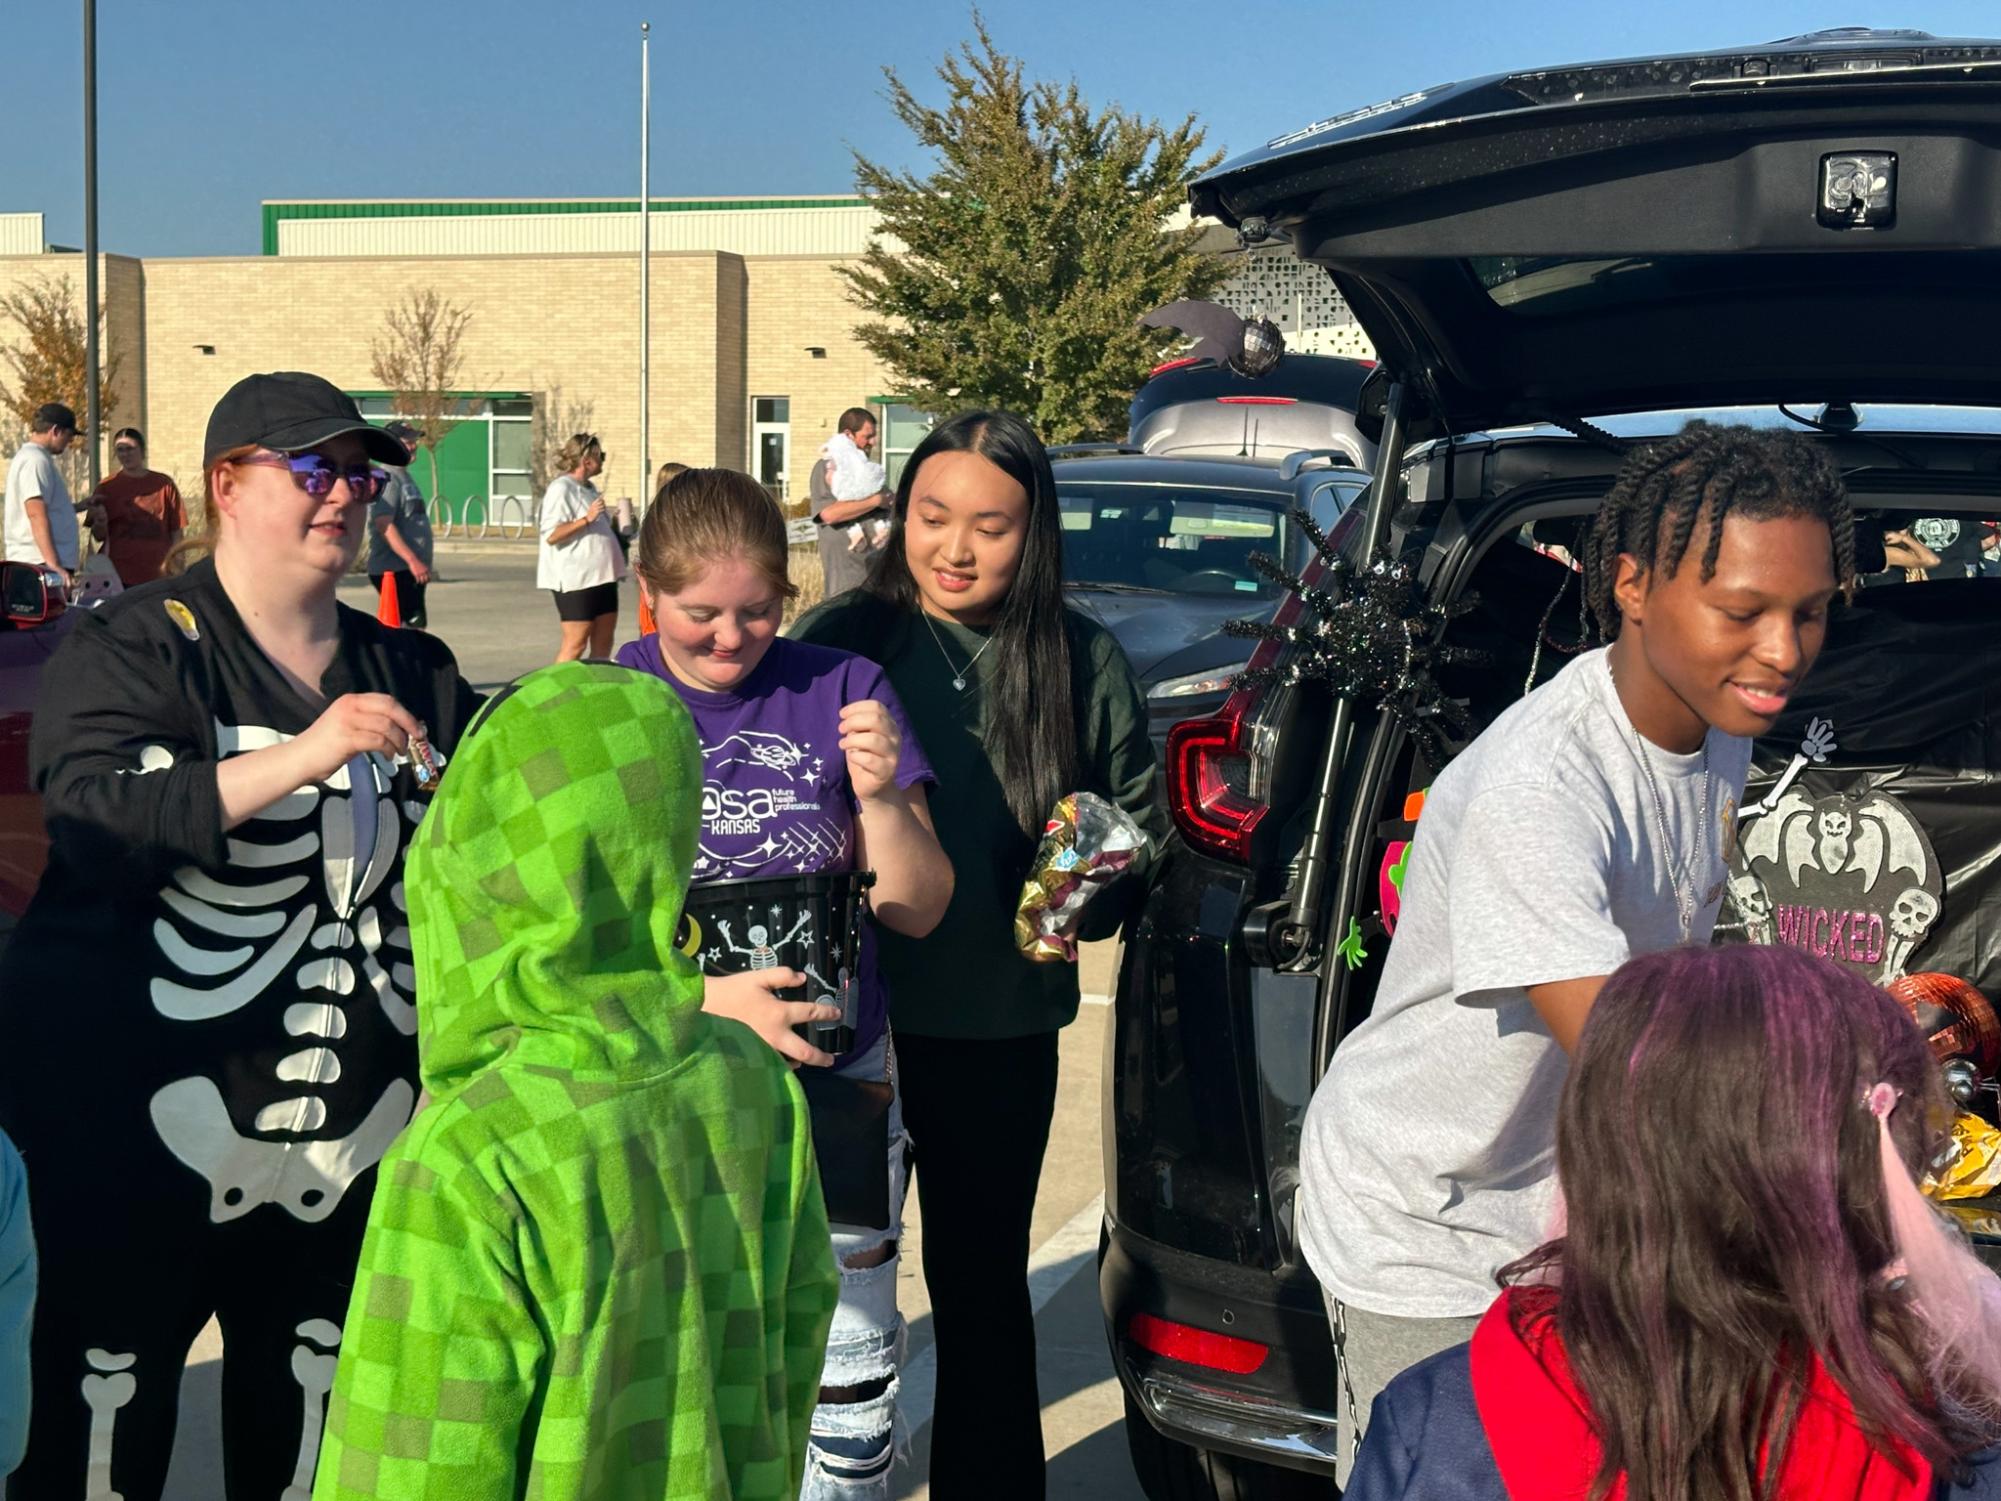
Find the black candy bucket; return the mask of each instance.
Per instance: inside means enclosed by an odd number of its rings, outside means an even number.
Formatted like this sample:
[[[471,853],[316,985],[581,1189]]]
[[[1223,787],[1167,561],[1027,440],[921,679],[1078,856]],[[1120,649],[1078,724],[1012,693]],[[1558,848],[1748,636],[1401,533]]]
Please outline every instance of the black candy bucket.
[[[689,889],[676,942],[708,975],[721,976],[772,968],[788,968],[808,975],[807,985],[773,992],[783,1000],[819,1002],[841,1006],[841,1020],[805,1024],[794,1029],[804,1039],[834,1056],[850,1051],[854,1045],[862,925],[874,872],[847,872],[703,883]]]

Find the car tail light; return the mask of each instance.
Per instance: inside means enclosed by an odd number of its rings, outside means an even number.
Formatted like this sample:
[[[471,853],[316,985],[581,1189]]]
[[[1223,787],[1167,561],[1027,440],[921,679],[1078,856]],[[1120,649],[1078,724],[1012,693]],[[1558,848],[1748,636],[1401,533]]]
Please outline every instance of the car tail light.
[[[1204,362],[1204,357],[1191,355],[1168,360],[1153,367],[1149,373],[1149,379],[1167,372],[1184,368]]]
[[[1241,688],[1232,695],[1217,718],[1184,721],[1169,728],[1167,746],[1167,793],[1171,817],[1188,843],[1203,852],[1241,863],[1248,863],[1255,829],[1269,810],[1265,804],[1249,796],[1246,775],[1249,758],[1245,740],[1256,694]]]
[[[1265,395],[1226,395],[1215,398],[1218,404],[1248,406],[1280,406],[1297,404],[1297,398],[1287,396]]]
[[[1170,815],[1186,842],[1203,853],[1240,863],[1249,863],[1254,833],[1269,810],[1262,785],[1268,768],[1259,765],[1255,716],[1265,691],[1260,687],[1238,687],[1214,718],[1188,720],[1171,726],[1167,735],[1166,786]],[[1274,665],[1281,650],[1280,642],[1261,641],[1244,669],[1247,673]],[[1304,608],[1298,594],[1287,594],[1271,620],[1279,628],[1295,624]],[[1363,514],[1358,505],[1343,514],[1328,538],[1337,549]],[[1324,564],[1315,557],[1302,573],[1302,583],[1312,585],[1324,575]]]
[[[1158,1356],[1233,1375],[1247,1375],[1259,1370],[1269,1355],[1266,1344],[1203,1330],[1143,1313],[1133,1314],[1126,1331],[1134,1344]]]
[[[1269,809],[1257,790],[1251,743],[1255,712],[1264,694],[1261,687],[1237,687],[1214,718],[1189,720],[1169,727],[1166,761],[1167,795],[1171,817],[1189,844],[1209,855],[1249,864],[1254,833]],[[1263,641],[1246,664],[1246,673],[1273,665],[1281,649],[1278,642]],[[1288,595],[1272,618],[1275,626],[1291,625],[1303,608],[1296,595]],[[1324,570],[1316,559],[1302,579],[1310,583]]]

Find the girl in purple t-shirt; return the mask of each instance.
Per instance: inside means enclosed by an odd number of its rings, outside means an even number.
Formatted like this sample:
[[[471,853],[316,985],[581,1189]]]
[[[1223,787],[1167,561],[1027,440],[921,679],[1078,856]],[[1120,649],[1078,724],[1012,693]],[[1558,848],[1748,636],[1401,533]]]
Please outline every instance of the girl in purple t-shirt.
[[[954,875],[933,831],[925,790],[934,775],[881,668],[852,653],[781,639],[777,632],[790,584],[784,523],[765,490],[744,474],[714,469],[684,471],[665,485],[646,515],[636,569],[659,632],[623,646],[616,660],[661,677],[681,695],[694,718],[704,757],[704,813],[693,883],[869,868],[877,875],[871,899],[874,920],[906,936],[923,937],[936,926],[952,895]],[[890,1107],[890,1228],[832,1225],[842,1284],[812,1426],[803,1496],[888,1496],[901,1331],[895,1296],[903,1180],[903,1133],[899,1101]],[[837,1062],[792,1031],[794,1025],[839,1016],[838,1007],[780,1000],[773,991],[807,983],[804,974],[779,967],[706,980],[705,1010],[742,1020],[792,1062],[895,1084],[886,999],[866,927],[860,953],[854,1047]]]

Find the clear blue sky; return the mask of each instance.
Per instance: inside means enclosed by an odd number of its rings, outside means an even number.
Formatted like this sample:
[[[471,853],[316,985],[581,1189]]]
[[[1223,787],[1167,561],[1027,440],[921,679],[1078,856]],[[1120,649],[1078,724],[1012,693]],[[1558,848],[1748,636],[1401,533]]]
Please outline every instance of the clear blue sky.
[[[657,195],[796,194],[851,190],[851,149],[899,164],[917,159],[881,97],[881,66],[892,65],[925,96],[936,97],[935,62],[968,32],[968,8],[946,0],[855,6],[788,0],[365,0],[328,7],[302,0],[100,0],[100,224],[105,249],[140,255],[255,254],[261,198],[608,196],[637,192],[638,22],[654,29],[653,191]],[[1873,15],[1851,5],[1695,0],[1643,7],[1617,0],[1207,0],[989,0],[985,11],[997,41],[1040,77],[1077,78],[1089,98],[1169,119],[1194,111],[1215,143],[1236,152],[1319,117],[1424,85],[1518,67],[1742,44],[1843,24],[1922,28],[1947,37],[2001,32],[1992,5],[1957,0],[1880,0]],[[43,210],[53,242],[81,245],[81,5],[61,0],[7,26],[7,164],[0,172],[0,210]]]

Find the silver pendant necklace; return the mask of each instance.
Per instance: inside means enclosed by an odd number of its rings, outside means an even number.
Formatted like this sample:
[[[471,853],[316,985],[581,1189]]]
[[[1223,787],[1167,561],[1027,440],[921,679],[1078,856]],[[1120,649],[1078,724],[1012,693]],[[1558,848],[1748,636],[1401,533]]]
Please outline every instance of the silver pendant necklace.
[[[1700,813],[1693,858],[1685,864],[1678,863],[1669,827],[1664,799],[1648,744],[1629,715],[1625,714],[1627,726],[1632,735],[1636,754],[1647,782],[1655,815],[1655,822],[1661,845],[1661,857],[1668,874],[1676,901],[1681,943],[1691,942],[1696,901],[1697,871],[1702,868],[1707,847],[1710,798],[1709,756],[1706,730],[1702,748]]]
[[[962,694],[968,686],[968,677],[980,658],[992,644],[994,639],[991,635],[971,657],[962,672],[955,667],[950,654],[929,615],[919,610],[938,648],[948,667],[954,671],[952,686]]]

